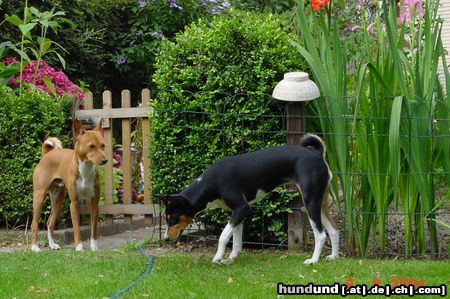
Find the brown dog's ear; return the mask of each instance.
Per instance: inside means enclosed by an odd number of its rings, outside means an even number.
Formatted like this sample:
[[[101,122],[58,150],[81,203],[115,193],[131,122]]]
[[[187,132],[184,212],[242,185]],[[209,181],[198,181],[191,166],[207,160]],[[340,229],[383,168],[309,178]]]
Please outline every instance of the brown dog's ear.
[[[80,120],[76,119],[75,118],[72,125],[72,129],[74,137],[76,138],[84,133],[84,128]]]

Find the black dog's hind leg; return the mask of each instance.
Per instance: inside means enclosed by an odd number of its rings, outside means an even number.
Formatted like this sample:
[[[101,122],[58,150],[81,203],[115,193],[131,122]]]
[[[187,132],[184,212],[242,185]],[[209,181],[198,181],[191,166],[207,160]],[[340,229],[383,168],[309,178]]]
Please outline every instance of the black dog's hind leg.
[[[226,226],[222,232],[219,239],[218,248],[216,254],[213,259],[213,263],[230,263],[234,261],[242,249],[242,238],[243,224],[242,222],[245,217],[252,214],[252,210],[251,208],[243,197],[244,196],[239,196],[232,197],[233,195],[229,196],[224,196],[225,201],[230,207],[233,210],[230,221]],[[227,260],[223,261],[224,256],[226,247],[232,235],[233,235],[233,248],[229,258]],[[238,199],[237,201],[226,200],[231,198]],[[233,203],[238,203],[237,205],[233,205]]]
[[[322,186],[316,182],[311,182],[305,179],[304,181],[300,183],[300,190],[302,194],[304,204],[307,210],[308,216],[314,235],[315,243],[313,255],[311,258],[304,261],[304,264],[312,264],[317,263],[319,259],[324,245],[326,240],[326,235],[322,224],[321,207],[322,202],[326,189],[326,185],[321,188]]]

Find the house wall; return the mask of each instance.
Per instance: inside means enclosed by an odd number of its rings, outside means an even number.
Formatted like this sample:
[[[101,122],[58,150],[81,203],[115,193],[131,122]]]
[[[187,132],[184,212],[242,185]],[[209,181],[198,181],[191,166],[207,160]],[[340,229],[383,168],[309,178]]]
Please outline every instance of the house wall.
[[[447,59],[447,64],[450,64],[450,0],[441,0],[440,2],[441,6],[439,9],[439,13],[444,22],[443,24],[442,31],[441,35],[443,44],[446,50],[447,50],[446,61]],[[441,80],[443,77],[443,72],[442,65],[439,71]]]

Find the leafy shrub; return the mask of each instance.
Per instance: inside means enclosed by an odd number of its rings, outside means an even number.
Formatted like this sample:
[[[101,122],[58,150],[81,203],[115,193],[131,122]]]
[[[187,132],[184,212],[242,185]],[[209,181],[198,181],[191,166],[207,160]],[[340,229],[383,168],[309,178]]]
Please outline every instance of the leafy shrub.
[[[186,28],[184,33],[176,36],[174,42],[165,42],[157,59],[154,80],[157,87],[157,95],[152,104],[156,113],[152,121],[153,134],[152,155],[153,194],[165,194],[179,192],[215,160],[224,156],[247,152],[285,143],[285,136],[283,130],[282,106],[268,96],[286,71],[306,70],[304,61],[299,58],[289,41],[290,35],[285,31],[286,27],[279,16],[253,13],[234,12],[229,15],[216,17],[210,23],[201,20]],[[277,231],[283,225],[279,215],[287,210],[288,196],[280,196],[285,192],[277,191],[257,205],[265,206],[262,212],[265,216],[267,230]],[[221,229],[228,219],[223,211],[205,211],[200,218],[207,224]],[[261,214],[257,213],[254,219],[256,223]],[[276,237],[285,237],[284,233]]]
[[[163,40],[173,38],[176,33],[182,32],[185,26],[201,17],[208,17],[222,13],[228,10],[230,4],[226,1],[192,0],[154,0],[152,1],[142,0],[137,2],[132,8],[129,18],[130,31],[124,33],[118,37],[122,46],[112,58],[115,65],[122,73],[130,73],[131,70],[133,75],[139,77],[142,81],[146,80],[152,72],[153,74],[155,58],[159,50],[159,46]]]
[[[12,225],[25,222],[26,216],[32,213],[32,175],[34,167],[40,159],[41,153],[41,144],[44,139],[50,136],[58,136],[63,142],[68,140],[63,136],[68,136],[69,100],[56,100],[52,97],[44,93],[38,93],[30,91],[22,91],[21,95],[16,95],[12,90],[6,87],[0,87],[0,142],[1,146],[0,151],[0,223],[6,223]],[[49,200],[43,213],[49,214]]]

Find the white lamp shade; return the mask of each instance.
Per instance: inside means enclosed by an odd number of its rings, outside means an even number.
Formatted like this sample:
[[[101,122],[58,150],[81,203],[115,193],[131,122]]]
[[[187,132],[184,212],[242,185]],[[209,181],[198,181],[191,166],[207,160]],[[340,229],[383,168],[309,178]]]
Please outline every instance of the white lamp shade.
[[[276,99],[284,101],[295,102],[309,101],[318,98],[320,95],[319,89],[315,83],[309,79],[309,75],[304,72],[290,72],[285,74],[284,75],[284,79],[277,84],[273,91],[272,96]]]

